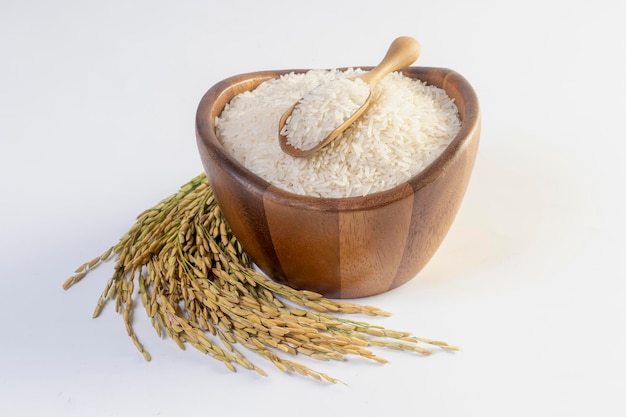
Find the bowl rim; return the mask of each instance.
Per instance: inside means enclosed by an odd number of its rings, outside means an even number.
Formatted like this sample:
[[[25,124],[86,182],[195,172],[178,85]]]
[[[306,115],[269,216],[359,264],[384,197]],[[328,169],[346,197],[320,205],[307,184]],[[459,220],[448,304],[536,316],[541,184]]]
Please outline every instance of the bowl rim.
[[[201,151],[206,150],[214,163],[219,164],[244,188],[263,199],[268,199],[279,205],[294,206],[307,210],[322,211],[347,211],[384,206],[412,195],[445,174],[447,166],[453,163],[459,156],[480,127],[480,110],[478,98],[470,83],[459,73],[448,68],[432,67],[409,67],[399,71],[412,78],[421,79],[420,75],[437,73],[438,77],[438,87],[443,88],[449,96],[448,88],[455,88],[464,100],[463,109],[458,108],[461,119],[461,129],[443,152],[423,170],[407,180],[389,189],[354,197],[318,197],[296,194],[278,187],[255,174],[229,154],[215,135],[215,119],[234,96],[246,90],[251,90],[263,82],[290,73],[303,73],[311,69],[292,69],[257,71],[231,76],[215,84],[203,95],[197,108],[195,125],[197,144]],[[362,66],[356,67],[337,68],[342,71],[351,68],[360,68],[367,71],[374,67]]]

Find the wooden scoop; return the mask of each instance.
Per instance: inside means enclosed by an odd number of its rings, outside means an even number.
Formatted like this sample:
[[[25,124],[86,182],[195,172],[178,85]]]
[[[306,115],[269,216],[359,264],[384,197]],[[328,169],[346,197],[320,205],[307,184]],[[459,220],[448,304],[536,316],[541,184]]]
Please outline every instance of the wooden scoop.
[[[279,122],[278,130],[280,147],[286,153],[295,157],[307,157],[328,144],[332,141],[350,126],[355,120],[359,118],[369,105],[371,101],[371,92],[379,81],[385,76],[390,73],[404,68],[412,64],[419,56],[421,49],[418,41],[410,37],[399,37],[392,42],[385,56],[379,64],[370,71],[362,75],[355,77],[363,81],[368,84],[370,91],[364,103],[349,117],[337,127],[325,138],[320,138],[320,142],[311,148],[307,149],[302,149],[295,147],[288,142],[288,138],[281,133],[290,116],[300,101],[295,104],[284,113]]]

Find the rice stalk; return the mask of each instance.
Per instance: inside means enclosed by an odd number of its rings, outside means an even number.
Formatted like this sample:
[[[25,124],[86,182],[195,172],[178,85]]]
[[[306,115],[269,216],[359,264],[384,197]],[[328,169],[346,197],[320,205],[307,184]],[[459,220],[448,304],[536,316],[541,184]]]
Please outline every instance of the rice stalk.
[[[221,362],[234,373],[239,368],[251,370],[265,376],[266,372],[248,360],[239,348],[243,347],[284,371],[334,383],[340,381],[287,358],[301,354],[320,361],[345,361],[348,356],[357,356],[382,363],[386,360],[373,354],[372,347],[406,351],[426,355],[432,353],[432,349],[453,350],[458,349],[444,342],[413,336],[408,333],[349,319],[338,314],[360,314],[372,316],[389,316],[387,312],[375,307],[326,298],[315,292],[294,289],[274,281],[256,270],[224,220],[205,175],[201,174],[182,186],[179,191],[138,216],[136,222],[118,242],[98,257],[80,266],[63,284],[64,289],[70,288],[103,263],[115,258],[114,271],[97,302],[93,317],[98,317],[107,302],[115,300],[115,309],[122,317],[127,333],[136,347],[146,360],[151,360],[150,355],[138,339],[132,325],[133,301],[138,296],[158,335],[165,334],[182,349],[189,345]]]

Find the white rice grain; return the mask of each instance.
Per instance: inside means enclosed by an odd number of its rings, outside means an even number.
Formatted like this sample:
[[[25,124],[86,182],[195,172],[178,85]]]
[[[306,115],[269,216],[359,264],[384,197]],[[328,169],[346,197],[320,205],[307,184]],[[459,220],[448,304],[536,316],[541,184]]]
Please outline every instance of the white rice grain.
[[[308,150],[319,144],[337,128],[342,124],[364,104],[370,92],[369,85],[359,79],[338,78],[327,83],[323,83],[306,94],[297,104],[280,133],[287,138],[287,142],[297,149]]]
[[[301,74],[291,73],[263,83],[254,90],[237,95],[226,106],[216,121],[216,134],[227,151],[246,168],[267,181],[284,190],[307,196],[336,198],[360,196],[389,189],[413,177],[438,157],[460,130],[460,122],[456,106],[443,90],[398,73],[391,73],[381,80],[372,92],[372,102],[363,115],[347,130],[333,142],[308,158],[291,157],[281,150],[278,140],[278,122],[282,114],[307,93],[320,84],[361,74],[361,70],[350,69],[344,72],[336,70],[314,70]]]

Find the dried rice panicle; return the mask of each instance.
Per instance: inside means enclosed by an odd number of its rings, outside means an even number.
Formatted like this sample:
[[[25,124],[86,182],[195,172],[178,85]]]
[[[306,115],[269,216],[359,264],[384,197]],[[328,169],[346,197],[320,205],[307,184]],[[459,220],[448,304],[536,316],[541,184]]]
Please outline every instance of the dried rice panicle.
[[[63,285],[66,290],[79,281],[100,264],[115,257],[114,272],[97,302],[94,317],[98,316],[107,301],[115,301],[115,308],[122,316],[128,335],[147,361],[150,356],[138,339],[132,327],[133,299],[138,295],[157,333],[167,335],[183,350],[189,345],[221,362],[233,372],[239,367],[267,375],[264,371],[246,358],[239,349],[240,345],[265,359],[281,370],[335,383],[336,379],[287,358],[300,354],[322,361],[343,360],[351,354],[383,363],[384,359],[376,356],[370,348],[376,347],[430,354],[433,347],[445,350],[457,350],[444,342],[415,337],[406,332],[395,331],[345,318],[339,315],[359,313],[373,316],[389,314],[375,307],[328,299],[314,292],[294,289],[271,280],[253,268],[252,264],[223,218],[205,175],[201,174],[186,184],[175,194],[139,215],[136,222],[118,243],[93,260],[81,265]]]

